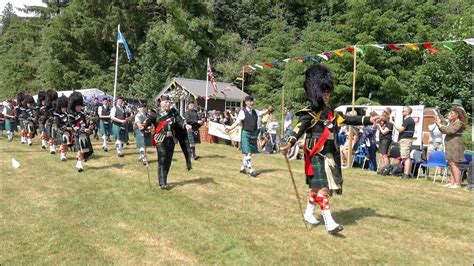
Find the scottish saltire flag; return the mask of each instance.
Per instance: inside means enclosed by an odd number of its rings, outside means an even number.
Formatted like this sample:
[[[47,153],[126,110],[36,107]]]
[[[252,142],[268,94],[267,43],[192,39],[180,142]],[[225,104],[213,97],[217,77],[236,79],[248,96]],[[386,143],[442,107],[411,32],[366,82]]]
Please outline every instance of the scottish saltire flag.
[[[217,94],[218,92],[217,86],[215,81],[213,72],[212,71],[210,63],[208,61],[207,71],[208,77],[209,75],[210,82],[213,88],[214,92],[214,94]]]
[[[125,49],[127,56],[128,60],[131,61],[132,57],[131,51],[130,50],[127,44],[125,37],[121,34],[120,30],[118,30],[117,38],[117,42],[118,44],[122,43]]]

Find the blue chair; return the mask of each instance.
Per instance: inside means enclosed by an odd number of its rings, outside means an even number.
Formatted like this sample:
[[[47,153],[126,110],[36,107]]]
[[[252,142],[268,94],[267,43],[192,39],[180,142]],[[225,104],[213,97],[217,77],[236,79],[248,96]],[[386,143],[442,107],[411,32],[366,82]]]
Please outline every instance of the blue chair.
[[[464,154],[465,158],[465,161],[463,162],[458,163],[460,171],[461,171],[461,177],[463,177],[464,173],[464,172],[468,171],[470,163],[472,162],[472,153],[466,153]]]
[[[354,154],[353,153],[353,158],[351,167],[352,169],[355,160],[359,161],[358,162],[359,165],[362,160],[362,169],[365,169],[365,165],[368,160],[369,162],[368,152],[368,148],[364,145],[360,145],[357,150],[358,152]]]
[[[443,176],[441,181],[442,181],[446,178],[448,166],[445,157],[445,153],[442,151],[434,151],[432,152],[431,152],[427,162],[426,163],[422,163],[420,164],[420,168],[425,168],[425,176],[426,178],[429,174],[429,168],[432,167],[440,167],[444,169],[444,171]],[[436,171],[433,180],[433,184],[436,180],[437,174],[437,171]],[[418,172],[417,179],[418,179],[420,175],[421,169]]]

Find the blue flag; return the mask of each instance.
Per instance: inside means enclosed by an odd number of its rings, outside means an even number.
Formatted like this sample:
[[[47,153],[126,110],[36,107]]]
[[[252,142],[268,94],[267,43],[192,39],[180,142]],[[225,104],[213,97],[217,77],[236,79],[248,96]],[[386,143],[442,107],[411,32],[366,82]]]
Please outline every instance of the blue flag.
[[[122,43],[125,49],[127,56],[128,60],[131,61],[132,57],[131,51],[130,50],[128,46],[125,37],[120,33],[122,32],[118,31],[117,38],[117,42],[118,44]]]

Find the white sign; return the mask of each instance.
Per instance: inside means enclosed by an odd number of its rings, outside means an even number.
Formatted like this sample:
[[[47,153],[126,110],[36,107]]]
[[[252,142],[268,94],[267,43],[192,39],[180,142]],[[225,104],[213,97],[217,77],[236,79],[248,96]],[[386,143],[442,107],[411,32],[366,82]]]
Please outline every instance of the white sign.
[[[225,130],[225,125],[218,123],[212,122],[208,122],[208,134],[221,138],[238,142],[240,142],[241,132],[241,128],[242,127],[238,126],[228,133]]]

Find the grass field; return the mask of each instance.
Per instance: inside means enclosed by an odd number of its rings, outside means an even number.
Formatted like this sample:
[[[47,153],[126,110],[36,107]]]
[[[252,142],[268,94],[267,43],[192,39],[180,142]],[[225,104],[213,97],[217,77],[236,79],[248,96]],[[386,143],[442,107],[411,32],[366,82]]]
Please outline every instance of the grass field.
[[[301,219],[284,159],[279,155],[254,155],[254,165],[263,173],[257,178],[251,178],[238,173],[242,154],[232,147],[214,144],[200,144],[197,149],[202,158],[193,164],[192,172],[186,172],[182,153],[176,152],[169,179],[174,186],[169,192],[149,188],[146,168],[138,163],[134,144],[125,148],[125,158],[116,158],[113,152],[104,153],[97,142],[95,157],[85,164],[85,172],[77,174],[73,152],[69,153],[67,162],[60,162],[58,155],[51,155],[40,149],[37,142],[31,147],[0,139],[1,220],[0,235],[1,239],[0,260],[1,265],[18,264],[270,264],[419,264],[470,265],[473,261],[473,216],[472,194],[466,191],[452,191],[426,180],[403,181],[393,177],[382,177],[365,171],[354,169],[345,170],[344,195],[331,198],[335,220],[344,225],[345,229],[339,238],[328,234],[321,225],[306,231]],[[305,199],[307,192],[303,177],[303,161],[292,161],[292,165],[300,193]],[[151,148],[148,152],[152,182],[156,182],[156,154]],[[18,170],[11,167],[12,156],[23,165]]]

